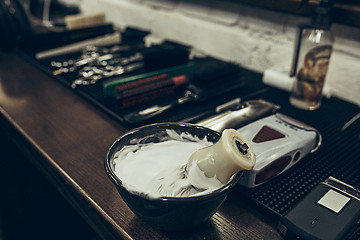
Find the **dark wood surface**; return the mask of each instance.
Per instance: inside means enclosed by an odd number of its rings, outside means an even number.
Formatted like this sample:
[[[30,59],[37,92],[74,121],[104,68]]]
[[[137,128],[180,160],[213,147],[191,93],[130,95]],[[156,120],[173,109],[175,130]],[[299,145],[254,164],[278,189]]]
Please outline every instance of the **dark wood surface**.
[[[104,239],[253,239],[281,239],[276,230],[276,220],[260,211],[237,192],[233,191],[217,213],[206,223],[190,231],[172,233],[160,231],[138,219],[126,205],[105,173],[103,165],[105,153],[110,144],[122,134],[129,130],[76,94],[70,89],[55,81],[45,73],[25,61],[15,53],[7,52],[0,52],[0,126],[17,144],[30,160],[47,178],[52,185],[80,214],[91,227]]]

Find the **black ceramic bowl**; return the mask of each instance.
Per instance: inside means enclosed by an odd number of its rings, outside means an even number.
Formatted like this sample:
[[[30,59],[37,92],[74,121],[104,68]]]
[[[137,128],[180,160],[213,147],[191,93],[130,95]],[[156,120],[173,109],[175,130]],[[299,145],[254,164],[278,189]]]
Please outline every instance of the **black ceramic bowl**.
[[[137,139],[142,139],[141,143],[155,142],[159,142],[159,139],[167,135],[166,129],[174,130],[179,133],[186,132],[201,139],[207,136],[208,141],[217,142],[220,137],[220,133],[207,128],[202,127],[190,124],[178,123],[161,123],[144,126],[133,130],[120,137],[111,145],[106,154],[105,165],[105,169],[107,174],[115,185],[122,198],[131,210],[140,218],[158,228],[165,230],[178,230],[192,228],[208,220],[219,208],[228,195],[229,190],[237,184],[241,177],[242,172],[237,173],[226,185],[208,194],[199,196],[187,197],[174,197],[150,198],[145,194],[130,192],[124,187],[121,180],[115,175],[113,159],[114,154],[125,146],[134,144],[132,140]]]

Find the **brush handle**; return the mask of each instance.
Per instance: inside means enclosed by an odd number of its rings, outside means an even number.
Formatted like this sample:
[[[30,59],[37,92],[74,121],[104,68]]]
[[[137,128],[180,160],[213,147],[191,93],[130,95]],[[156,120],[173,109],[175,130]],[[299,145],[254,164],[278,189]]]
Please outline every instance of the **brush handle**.
[[[255,154],[252,148],[246,139],[237,131],[233,129],[225,129],[223,132],[219,141],[213,145],[199,150],[192,154],[188,161],[187,167],[188,179],[192,185],[199,188],[203,188],[207,181],[199,183],[199,177],[194,175],[195,173],[195,165],[204,173],[207,178],[215,178],[225,185],[234,174],[242,170],[249,170],[253,168],[255,164]]]

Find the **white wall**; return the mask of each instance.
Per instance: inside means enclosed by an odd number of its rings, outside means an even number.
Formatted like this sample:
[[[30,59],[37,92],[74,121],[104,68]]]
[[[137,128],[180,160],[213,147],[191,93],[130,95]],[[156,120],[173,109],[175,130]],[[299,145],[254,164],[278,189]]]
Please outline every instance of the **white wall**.
[[[168,39],[190,45],[206,54],[237,63],[249,69],[262,73],[267,69],[274,68],[289,71],[292,59],[296,27],[301,22],[308,21],[308,19],[277,12],[254,8],[247,6],[216,0],[195,0],[191,1],[169,0],[81,0],[77,2],[84,13],[105,11],[108,21],[121,27],[132,26],[152,31],[152,39]],[[326,87],[330,90],[333,95],[360,105],[360,29],[341,25],[333,24],[332,30],[335,36],[335,44],[326,83]]]

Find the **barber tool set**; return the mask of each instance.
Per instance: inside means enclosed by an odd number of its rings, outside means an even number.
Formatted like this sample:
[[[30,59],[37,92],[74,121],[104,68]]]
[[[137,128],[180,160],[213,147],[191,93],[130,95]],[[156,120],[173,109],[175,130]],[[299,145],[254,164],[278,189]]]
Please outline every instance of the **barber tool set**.
[[[321,141],[321,135],[317,130],[277,112],[281,107],[263,99],[255,99],[242,102],[239,95],[244,83],[242,76],[244,70],[237,65],[208,57],[200,57],[193,53],[191,48],[174,42],[166,41],[160,44],[145,44],[144,39],[149,33],[134,29],[127,29],[122,32],[112,32],[101,38],[103,43],[98,45],[98,39],[74,43],[68,45],[37,51],[33,57],[48,67],[52,76],[61,80],[70,87],[114,115],[118,116],[124,122],[134,126],[143,125],[148,122],[155,121],[164,114],[170,114],[181,107],[188,111],[192,105],[198,105],[195,114],[189,110],[189,115],[184,115],[175,121],[186,121],[207,127],[220,133],[229,128],[237,129],[249,141],[257,156],[256,164],[253,169],[246,171],[240,184],[249,188],[258,186],[288,169],[309,153],[316,150]]]
[[[334,100],[328,105],[310,113],[293,108],[287,103],[288,94],[261,85],[261,76],[232,63],[202,55],[190,47],[171,41],[149,44],[146,40],[149,32],[131,28],[116,30],[107,24],[82,30],[73,30],[63,33],[64,38],[60,38],[59,32],[51,35],[54,40],[53,46],[49,42],[41,48],[41,36],[33,36],[34,41],[23,45],[22,52],[25,58],[39,66],[55,79],[59,81],[128,127],[132,128],[154,123],[177,122],[193,123],[219,133],[231,128],[242,134],[255,153],[256,159],[254,167],[244,171],[237,185],[244,195],[280,216],[284,216],[293,206],[319,183],[327,178],[330,174],[341,179],[354,186],[359,187],[359,150],[356,124],[352,117],[358,113],[358,108],[348,104],[343,108],[344,103]],[[292,217],[291,211],[283,221],[283,228],[296,232],[296,228],[287,223]],[[343,159],[342,152],[349,148],[352,159]],[[80,37],[86,31],[88,38]],[[331,122],[326,119],[336,119]]]
[[[127,28],[121,31],[115,29],[102,36],[58,46],[58,45],[28,52],[33,62],[39,63],[54,77],[124,123],[133,126],[139,126],[150,122],[159,121],[155,118],[170,112],[182,106],[188,106],[192,103],[197,104],[197,109],[192,111],[190,106],[184,114],[171,121],[179,121],[213,108],[220,102],[226,102],[238,98],[236,93],[244,84],[242,77],[244,70],[238,65],[198,54],[190,47],[171,41],[165,41],[161,43],[147,43],[146,38],[149,32],[131,28]]]

